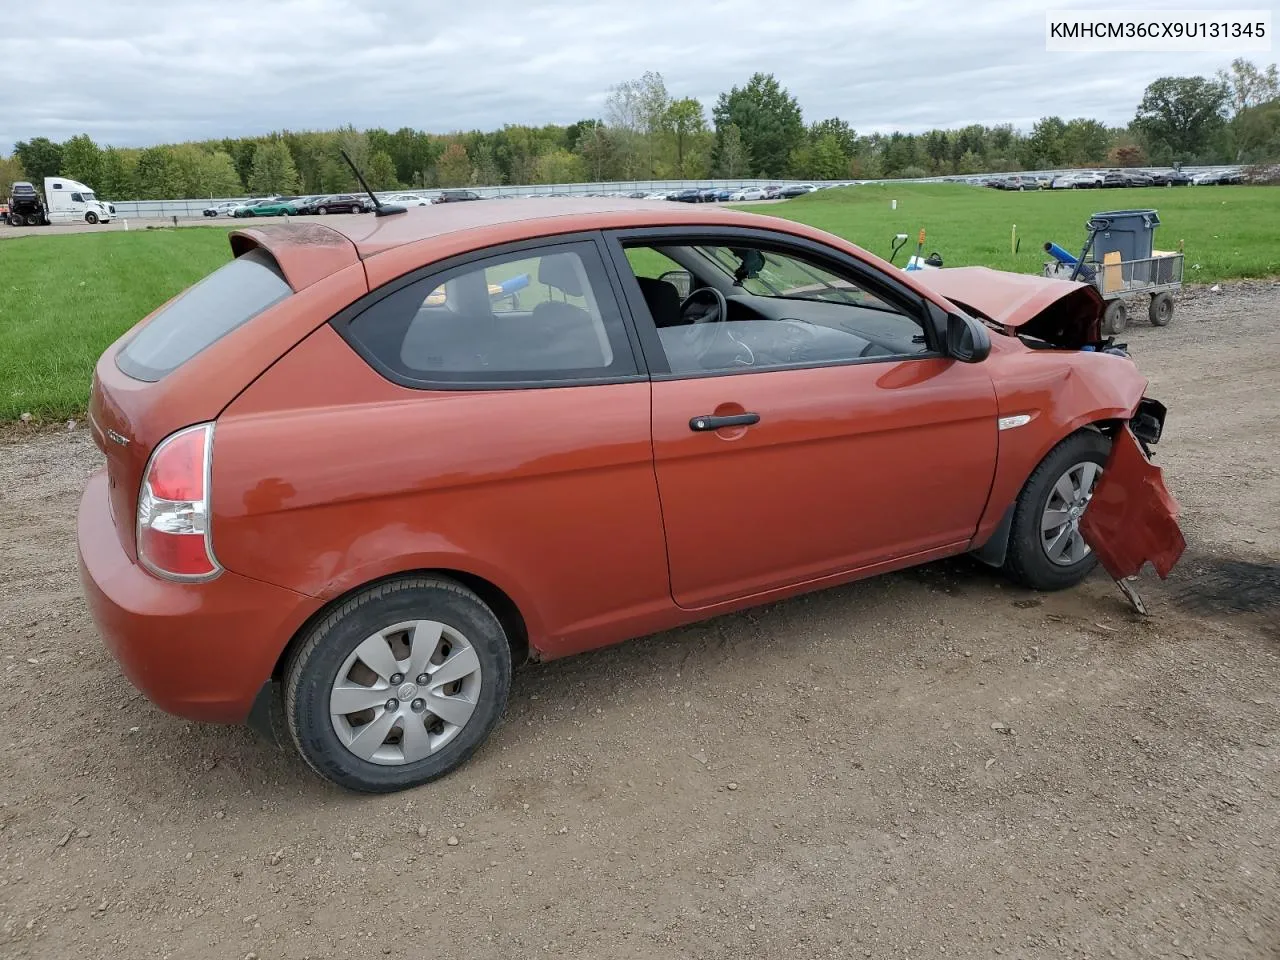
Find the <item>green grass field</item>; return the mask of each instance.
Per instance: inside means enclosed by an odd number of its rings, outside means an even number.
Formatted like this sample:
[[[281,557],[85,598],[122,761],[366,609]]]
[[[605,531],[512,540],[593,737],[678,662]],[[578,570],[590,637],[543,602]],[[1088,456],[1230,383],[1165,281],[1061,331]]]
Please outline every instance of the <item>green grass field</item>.
[[[0,420],[14,420],[26,411],[41,419],[66,418],[84,413],[93,367],[101,352],[141,317],[231,258],[226,232],[221,229],[186,229],[27,237],[0,241]]]
[[[938,184],[896,184],[825,190],[776,205],[741,204],[741,209],[784,216],[838,234],[887,259],[893,234],[908,233],[911,241],[897,259],[899,266],[913,250],[919,229],[926,229],[925,254],[938,250],[947,266],[980,265],[1019,272],[1038,273],[1045,258],[1043,243],[1050,240],[1077,254],[1086,237],[1085,222],[1094,211],[1157,208],[1162,222],[1156,233],[1156,248],[1171,251],[1183,240],[1187,283],[1280,275],[1280,189],[1269,187],[1190,187],[1111,190],[1004,192],[990,189]],[[1010,250],[1013,226],[1022,241],[1017,255]]]
[[[1112,208],[1158,208],[1162,220],[1156,247],[1171,250],[1184,241],[1188,283],[1280,275],[1280,189],[1265,187],[1204,187],[1110,191],[1004,192],[960,186],[896,184],[823,191],[780,204],[744,204],[742,209],[799,220],[845,237],[886,258],[894,233],[908,233],[912,241],[898,259],[900,265],[913,249],[919,228],[927,229],[925,252],[939,251],[949,267],[976,264],[1023,272],[1039,272],[1045,239],[1077,252],[1085,237],[1084,222],[1092,212]],[[15,419],[25,412],[46,420],[80,416],[84,412],[93,365],[104,348],[153,309],[230,258],[225,228],[188,228],[0,239],[0,421]],[[1019,254],[1010,252],[1013,225],[1022,239]]]

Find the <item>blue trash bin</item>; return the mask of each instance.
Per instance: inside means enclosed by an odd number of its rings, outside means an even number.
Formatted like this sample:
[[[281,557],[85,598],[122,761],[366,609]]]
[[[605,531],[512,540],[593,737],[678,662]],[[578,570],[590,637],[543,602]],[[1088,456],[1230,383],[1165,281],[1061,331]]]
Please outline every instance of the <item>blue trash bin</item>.
[[[1125,210],[1095,213],[1086,224],[1087,229],[1096,232],[1092,253],[1093,259],[1101,263],[1105,254],[1115,251],[1120,252],[1122,261],[1148,260],[1153,256],[1155,228],[1161,223],[1155,209]]]

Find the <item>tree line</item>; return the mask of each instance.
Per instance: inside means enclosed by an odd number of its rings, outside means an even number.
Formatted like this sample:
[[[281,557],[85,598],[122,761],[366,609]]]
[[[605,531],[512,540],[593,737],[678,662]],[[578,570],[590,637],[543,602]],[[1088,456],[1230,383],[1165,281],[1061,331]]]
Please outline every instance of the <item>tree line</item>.
[[[358,186],[340,151],[347,151],[375,189],[728,177],[826,180],[949,175],[1068,167],[1273,162],[1280,158],[1280,82],[1275,64],[1262,69],[1240,58],[1214,77],[1163,77],[1148,85],[1130,124],[1112,128],[1092,118],[1045,117],[1025,133],[1007,125],[976,125],[918,133],[862,134],[838,116],[806,123],[798,102],[773,75],[759,73],[718,96],[709,118],[698,99],[672,94],[656,71],[612,87],[602,116],[566,125],[508,125],[499,130],[433,134],[411,128],[290,132],[133,148],[101,146],[84,133],[60,143],[41,136],[17,143],[12,157],[0,157],[0,191],[16,180],[59,175],[89,184],[103,197],[122,200],[243,196],[247,193],[342,193]]]

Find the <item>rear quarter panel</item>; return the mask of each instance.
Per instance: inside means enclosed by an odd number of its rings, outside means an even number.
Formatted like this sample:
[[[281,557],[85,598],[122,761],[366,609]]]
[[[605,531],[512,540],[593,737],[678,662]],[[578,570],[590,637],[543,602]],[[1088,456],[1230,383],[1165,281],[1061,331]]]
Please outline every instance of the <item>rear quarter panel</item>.
[[[1000,418],[1028,414],[1032,419],[1023,426],[1001,431],[997,466],[990,499],[974,541],[984,543],[1016,499],[1028,476],[1053,447],[1073,432],[1094,422],[1128,419],[1134,413],[1148,383],[1130,359],[1109,354],[1064,350],[1030,350],[1016,341],[993,337],[993,350],[988,360],[996,390]]]
[[[327,324],[291,351],[225,411],[216,427],[213,461],[213,540],[218,559],[227,569],[326,600],[388,575],[422,569],[450,569],[483,577],[508,594],[526,620],[531,648],[549,658],[628,637],[672,607],[650,437],[650,386],[648,382],[504,391],[424,391],[392,384],[367,366]]]
[[[109,464],[111,509],[124,547],[131,559],[137,559],[133,521],[142,473],[154,447],[172,432],[188,425],[213,419],[250,382],[330,316],[368,291],[362,266],[357,262],[289,297],[219,339],[170,374],[153,383],[126,376],[115,363],[119,352],[143,325],[163,310],[163,305],[113,343],[98,360],[89,408],[90,427]],[[108,429],[129,440],[126,445],[106,440]]]

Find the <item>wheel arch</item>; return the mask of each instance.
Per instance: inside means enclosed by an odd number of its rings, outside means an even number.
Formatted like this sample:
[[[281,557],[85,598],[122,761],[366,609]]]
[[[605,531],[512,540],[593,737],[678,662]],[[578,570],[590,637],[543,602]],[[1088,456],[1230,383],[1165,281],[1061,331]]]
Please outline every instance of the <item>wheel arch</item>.
[[[995,520],[989,523],[984,521],[984,531],[976,537],[970,551],[980,562],[993,567],[1001,567],[1006,558],[1014,513],[1018,500],[1028,481],[1048,456],[1062,443],[1078,433],[1091,431],[1102,434],[1110,438],[1116,430],[1128,420],[1123,416],[1116,416],[1114,411],[1107,411],[1105,415],[1098,415],[1094,418],[1085,417],[1071,423],[1069,429],[1044,446],[1020,477],[1011,497],[995,513]],[[987,514],[989,518],[993,512],[993,504],[988,504]]]
[[[292,653],[305,638],[314,626],[355,595],[380,584],[408,577],[432,577],[454,581],[475,593],[492,611],[503,628],[511,651],[513,665],[518,665],[529,659],[531,652],[536,656],[530,645],[528,624],[524,615],[513,599],[500,586],[477,574],[445,567],[407,569],[377,577],[354,586],[339,595],[330,598],[316,610],[300,625],[280,651],[271,674],[273,682],[282,679],[284,669]]]

